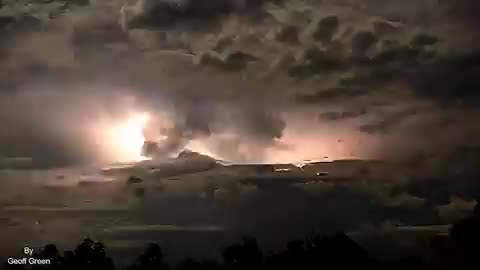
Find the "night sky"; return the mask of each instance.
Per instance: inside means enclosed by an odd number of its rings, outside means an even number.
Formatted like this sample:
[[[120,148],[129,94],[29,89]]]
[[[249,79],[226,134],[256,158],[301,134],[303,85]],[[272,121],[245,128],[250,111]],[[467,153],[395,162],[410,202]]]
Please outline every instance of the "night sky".
[[[62,239],[80,239],[82,233],[90,233],[126,247],[143,239],[122,239],[122,230],[207,234],[224,239],[243,233],[252,234],[268,242],[279,237],[300,236],[315,231],[345,230],[361,236],[375,230],[402,227],[439,229],[435,225],[446,225],[472,210],[480,196],[480,91],[480,2],[475,0],[270,0],[0,0],[0,203],[2,214],[0,234],[6,235],[13,245],[27,240],[40,243]],[[186,149],[234,164],[324,162],[334,176],[324,181],[267,178],[222,168],[169,178],[156,176],[135,165],[143,154],[156,165]],[[90,192],[74,185],[86,179],[91,182],[116,182],[137,172],[146,179],[140,190],[125,190],[115,183]],[[99,168],[119,162],[133,162],[132,168],[112,176],[99,173]]]

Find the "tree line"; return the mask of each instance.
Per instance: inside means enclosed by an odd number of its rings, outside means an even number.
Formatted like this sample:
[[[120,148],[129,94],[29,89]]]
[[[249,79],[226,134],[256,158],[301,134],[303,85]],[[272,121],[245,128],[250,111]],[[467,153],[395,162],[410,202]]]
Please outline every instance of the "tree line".
[[[296,240],[288,242],[282,250],[267,253],[260,248],[255,238],[246,237],[241,240],[226,247],[221,250],[221,260],[204,260],[186,259],[173,266],[169,265],[160,246],[154,243],[149,244],[143,253],[128,266],[123,268],[116,268],[113,259],[107,255],[106,248],[102,243],[88,238],[82,241],[74,250],[61,253],[54,244],[49,244],[33,256],[38,259],[49,259],[52,264],[28,266],[3,264],[4,269],[11,270],[15,269],[50,270],[114,270],[118,269],[129,270],[253,270],[322,269],[351,267],[372,269],[404,269],[410,267],[422,269],[480,269],[480,215],[476,213],[461,220],[451,227],[447,237],[436,237],[432,239],[428,255],[403,257],[389,261],[382,261],[374,258],[363,248],[344,233],[338,233],[327,236],[316,235],[303,240]]]

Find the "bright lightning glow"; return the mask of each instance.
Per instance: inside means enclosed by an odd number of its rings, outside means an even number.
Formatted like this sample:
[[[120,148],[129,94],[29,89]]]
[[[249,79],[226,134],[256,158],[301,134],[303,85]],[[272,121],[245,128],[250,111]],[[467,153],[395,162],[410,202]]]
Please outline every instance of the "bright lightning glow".
[[[149,159],[142,155],[142,150],[145,140],[144,131],[149,121],[149,115],[146,113],[134,113],[129,116],[123,121],[112,123],[103,123],[100,128],[101,132],[102,144],[101,142],[102,147],[106,147],[105,151],[108,152],[108,156],[115,162],[135,162]]]
[[[142,155],[142,149],[145,139],[143,131],[146,127],[149,118],[147,114],[140,114],[129,117],[125,123],[117,127],[116,133],[117,135],[113,138],[117,142],[113,142],[118,146],[122,156],[126,159],[132,159],[123,161],[139,161],[145,159]]]

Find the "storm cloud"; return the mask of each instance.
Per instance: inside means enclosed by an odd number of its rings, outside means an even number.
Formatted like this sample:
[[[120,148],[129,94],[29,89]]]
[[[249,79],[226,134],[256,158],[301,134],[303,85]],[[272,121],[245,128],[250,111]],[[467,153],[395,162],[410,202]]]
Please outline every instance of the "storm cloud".
[[[11,134],[2,134],[3,156],[42,158],[42,163],[73,163],[99,158],[95,145],[103,143],[86,131],[90,120],[102,118],[119,119],[132,110],[147,111],[154,115],[167,114],[168,122],[161,118],[152,121],[144,150],[154,156],[172,155],[202,140],[204,148],[222,158],[239,161],[271,161],[290,152],[295,159],[310,159],[313,155],[302,155],[303,149],[319,149],[315,159],[353,157],[355,152],[370,153],[359,158],[393,158],[406,155],[413,157],[435,155],[446,157],[458,147],[478,146],[478,131],[474,126],[478,102],[478,48],[471,41],[476,35],[473,1],[416,1],[324,1],[316,3],[309,1],[138,1],[53,1],[48,4],[26,1],[4,1],[0,10],[2,38],[0,53],[2,104],[1,115]],[[445,151],[436,150],[435,144],[444,144]],[[38,96],[46,102],[30,102]],[[124,99],[136,100],[125,105]],[[358,151],[361,145],[368,150]]]

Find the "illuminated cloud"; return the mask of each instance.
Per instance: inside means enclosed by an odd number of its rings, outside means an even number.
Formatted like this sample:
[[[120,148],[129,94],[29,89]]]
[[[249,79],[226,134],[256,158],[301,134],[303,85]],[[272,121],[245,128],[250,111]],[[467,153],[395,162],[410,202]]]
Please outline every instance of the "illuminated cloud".
[[[471,109],[477,104],[476,87],[477,54],[466,38],[475,36],[471,26],[477,22],[469,12],[477,7],[469,1],[459,1],[455,4],[433,1],[423,1],[414,4],[410,1],[324,1],[316,3],[297,0],[273,1],[148,1],[141,0],[128,2],[74,1],[65,6],[58,3],[25,5],[31,1],[8,1],[1,7],[2,31],[12,37],[1,46],[1,54],[10,56],[1,59],[2,79],[2,88],[9,93],[23,93],[28,88],[48,89],[53,96],[60,92],[65,96],[73,95],[71,89],[83,88],[84,84],[95,85],[99,93],[127,86],[143,106],[134,109],[147,111],[153,115],[167,111],[174,127],[169,144],[174,152],[195,140],[202,141],[204,150],[226,159],[260,161],[275,156],[294,156],[301,159],[301,152],[309,149],[328,149],[320,156],[370,158],[374,151],[379,158],[391,157],[390,145],[401,139],[404,151],[418,152],[417,142],[423,142],[423,135],[409,125],[413,122],[427,123],[425,115],[436,114],[435,120],[428,123],[435,127],[437,119],[460,118],[465,114],[461,106]],[[39,136],[45,128],[31,127],[31,133],[38,143],[66,152],[51,159],[72,162],[91,158],[88,152],[97,152],[86,139],[83,121],[73,133],[81,138],[68,140],[60,125],[48,133],[63,134]],[[290,139],[292,129],[301,127],[304,134],[318,134],[319,140]],[[454,128],[470,140],[477,131],[471,130],[469,122]],[[450,134],[436,132],[435,142],[454,141]],[[334,149],[340,139],[348,142],[343,154]],[[51,107],[51,115],[61,115],[66,109],[59,105]],[[413,107],[405,112],[392,113],[390,109],[400,105]],[[110,110],[110,104],[98,104],[94,111]],[[25,151],[19,151],[8,156],[35,156]],[[310,127],[296,123],[302,118],[311,121]],[[81,153],[73,141],[79,141],[87,153]],[[113,120],[126,119],[115,109]],[[320,135],[322,129],[328,129],[331,136]],[[448,114],[439,109],[444,106],[450,107]],[[57,99],[58,105],[67,102],[63,97]],[[100,118],[99,114],[91,112],[91,118]],[[425,110],[423,104],[434,104]],[[110,96],[100,99],[108,103]],[[72,98],[68,102],[81,103]],[[368,135],[358,135],[359,130]]]

